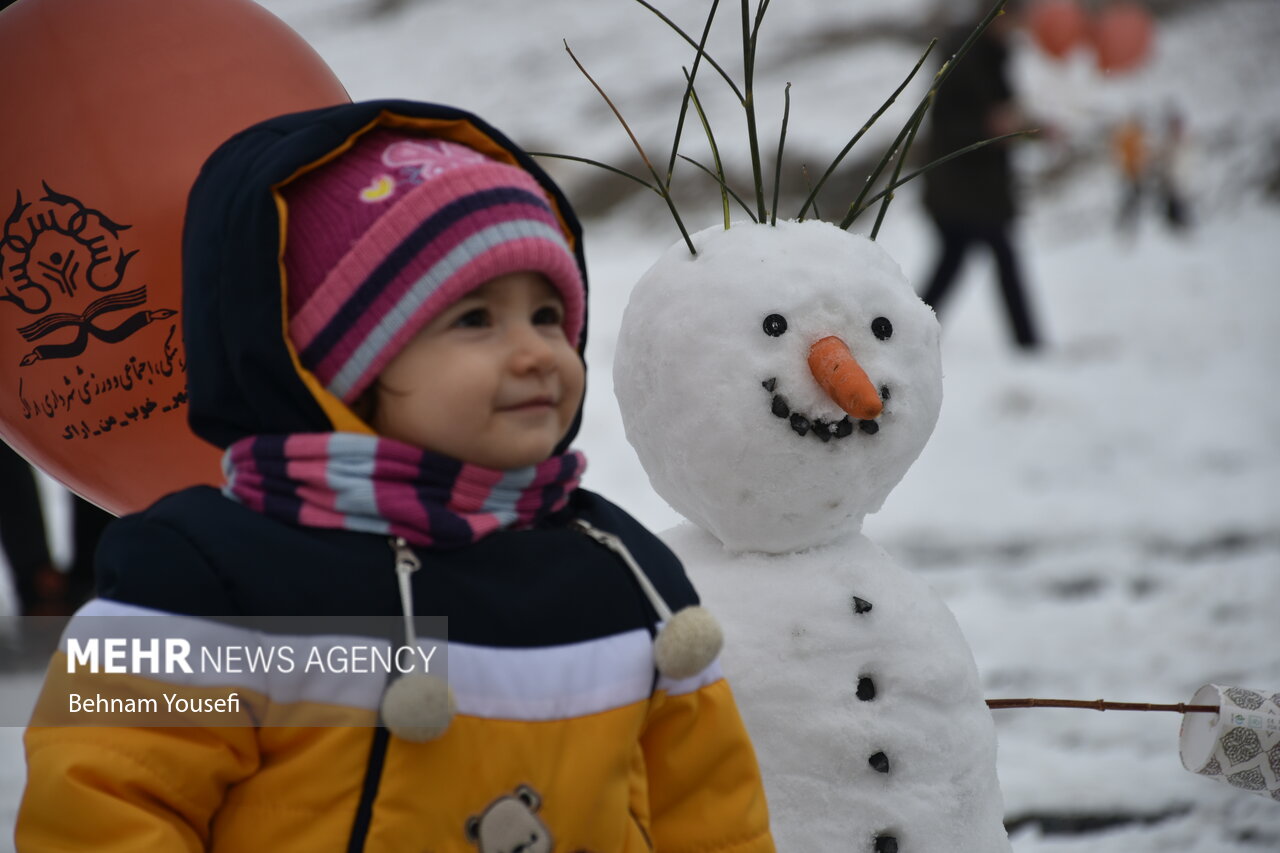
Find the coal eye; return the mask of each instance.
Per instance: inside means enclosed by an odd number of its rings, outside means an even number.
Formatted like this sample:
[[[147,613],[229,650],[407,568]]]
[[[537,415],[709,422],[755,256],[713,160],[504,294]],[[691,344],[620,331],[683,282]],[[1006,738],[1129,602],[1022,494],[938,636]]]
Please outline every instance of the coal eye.
[[[770,314],[763,320],[763,330],[767,334],[774,337],[780,336],[787,331],[788,325],[785,317],[779,314]]]
[[[871,324],[871,329],[875,335],[880,340],[886,340],[892,336],[893,332],[893,328],[891,323],[886,317],[876,317]]]

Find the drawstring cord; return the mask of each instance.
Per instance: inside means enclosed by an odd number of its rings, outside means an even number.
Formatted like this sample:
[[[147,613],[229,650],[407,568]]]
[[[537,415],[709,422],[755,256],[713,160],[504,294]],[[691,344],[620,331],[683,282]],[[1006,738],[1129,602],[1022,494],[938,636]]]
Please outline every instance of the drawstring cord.
[[[669,622],[673,616],[670,608],[619,537],[595,527],[582,519],[574,519],[571,525],[597,542],[615,552],[629,569],[657,614],[660,622]]]
[[[444,679],[426,672],[415,671],[401,676],[389,685],[382,698],[381,707],[382,719],[389,732],[408,742],[423,743],[440,737],[448,728],[456,709],[456,702],[452,690]],[[415,612],[411,580],[413,574],[421,568],[421,562],[403,537],[391,537],[389,543],[395,555],[395,566],[404,621],[405,644],[417,650],[418,644],[414,621]]]
[[[600,529],[579,518],[570,522],[573,527],[616,554],[630,571],[662,623],[654,640],[654,662],[660,674],[673,680],[683,680],[700,674],[714,662],[723,647],[723,633],[713,616],[702,606],[688,606],[674,614],[661,595],[620,538],[615,534]]]

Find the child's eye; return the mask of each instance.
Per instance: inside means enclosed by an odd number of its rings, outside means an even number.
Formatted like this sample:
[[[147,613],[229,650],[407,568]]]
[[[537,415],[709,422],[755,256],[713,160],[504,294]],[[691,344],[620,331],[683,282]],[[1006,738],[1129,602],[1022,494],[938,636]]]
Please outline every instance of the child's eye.
[[[560,325],[563,321],[563,315],[562,310],[557,306],[549,305],[538,308],[534,313],[532,320],[535,325]]]
[[[490,325],[490,316],[488,310],[484,308],[477,307],[469,310],[459,316],[453,323],[453,327],[464,328],[480,328]]]

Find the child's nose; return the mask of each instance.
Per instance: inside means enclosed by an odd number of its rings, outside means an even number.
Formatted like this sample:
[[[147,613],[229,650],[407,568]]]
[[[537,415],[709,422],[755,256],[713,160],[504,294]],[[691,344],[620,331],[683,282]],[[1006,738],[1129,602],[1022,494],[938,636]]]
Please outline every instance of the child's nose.
[[[538,327],[532,324],[523,324],[514,332],[511,357],[513,368],[516,372],[545,372],[553,368],[555,363],[554,351],[550,343]]]

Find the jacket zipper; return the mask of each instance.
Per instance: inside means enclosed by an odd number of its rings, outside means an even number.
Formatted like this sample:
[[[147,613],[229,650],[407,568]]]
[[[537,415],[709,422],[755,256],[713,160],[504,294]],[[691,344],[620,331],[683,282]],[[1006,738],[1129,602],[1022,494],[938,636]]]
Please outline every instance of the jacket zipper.
[[[362,853],[371,823],[372,813],[389,744],[389,731],[380,724],[374,734],[360,799],[347,853]],[[615,553],[630,571],[661,622],[670,621],[672,614],[670,608],[619,537],[580,519],[574,519],[570,525]],[[407,640],[413,641],[411,602],[411,575],[421,568],[421,561],[402,537],[390,537],[389,544],[395,554],[395,564],[406,625]],[[632,816],[651,850],[652,844],[642,824]],[[658,677],[655,670],[654,679],[654,687]]]
[[[364,849],[372,818],[373,807],[377,796],[389,744],[390,732],[380,723],[374,731],[360,797],[347,849],[348,853],[361,853]],[[389,538],[389,544],[393,552],[402,606],[408,637],[413,638],[411,598],[411,575],[421,568],[421,561],[402,536]]]

